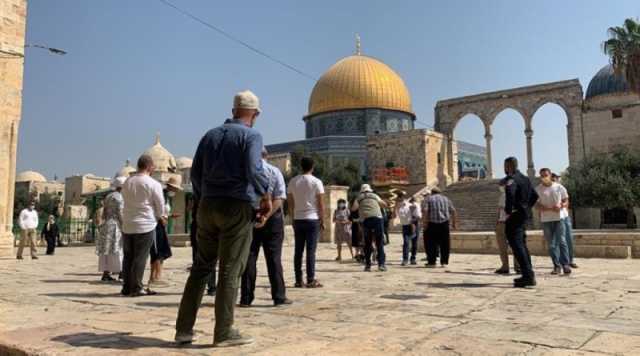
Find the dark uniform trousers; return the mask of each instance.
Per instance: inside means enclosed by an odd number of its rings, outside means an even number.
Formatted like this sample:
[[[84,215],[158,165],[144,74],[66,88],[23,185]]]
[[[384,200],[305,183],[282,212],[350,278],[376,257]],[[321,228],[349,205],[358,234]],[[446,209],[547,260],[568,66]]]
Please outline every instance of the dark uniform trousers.
[[[425,231],[425,249],[427,253],[427,262],[432,265],[436,263],[437,258],[439,253],[441,258],[440,263],[446,266],[449,262],[450,248],[450,232],[449,221],[439,223],[429,222]]]
[[[254,292],[256,287],[257,265],[257,261],[261,245],[264,251],[271,291],[272,299],[275,303],[283,302],[286,298],[285,285],[281,260],[284,235],[284,225],[282,212],[278,212],[271,216],[263,228],[258,229],[254,229],[252,242],[246,268],[242,278],[240,303],[250,305],[254,299]]]
[[[505,224],[505,233],[510,246],[512,247],[513,254],[521,269],[522,277],[527,279],[535,277],[532,268],[531,258],[526,241],[526,233],[525,228],[527,217],[521,212],[516,212],[508,218]]]

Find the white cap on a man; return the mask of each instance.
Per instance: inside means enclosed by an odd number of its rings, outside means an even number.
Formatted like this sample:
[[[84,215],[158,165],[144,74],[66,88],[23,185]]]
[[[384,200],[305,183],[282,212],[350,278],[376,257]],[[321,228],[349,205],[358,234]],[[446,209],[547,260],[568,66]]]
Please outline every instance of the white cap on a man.
[[[237,93],[234,97],[233,109],[253,109],[261,112],[259,101],[259,99],[252,91],[246,90]]]
[[[360,193],[373,192],[373,191],[369,184],[362,184],[360,191]]]

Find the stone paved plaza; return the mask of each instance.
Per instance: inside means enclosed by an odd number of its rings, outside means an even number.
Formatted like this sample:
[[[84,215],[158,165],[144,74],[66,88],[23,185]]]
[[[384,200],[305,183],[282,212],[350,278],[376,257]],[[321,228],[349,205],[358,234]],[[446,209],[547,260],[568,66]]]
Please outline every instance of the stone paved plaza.
[[[0,292],[0,354],[75,355],[327,355],[339,354],[382,355],[578,355],[617,354],[640,355],[640,260],[579,259],[580,268],[570,277],[551,276],[548,258],[534,257],[538,275],[538,289],[524,290],[511,288],[511,276],[497,276],[492,273],[497,264],[497,255],[454,255],[449,269],[428,270],[422,267],[399,267],[399,236],[392,236],[388,273],[363,273],[360,264],[336,263],[333,245],[320,244],[317,276],[326,287],[322,289],[288,289],[288,295],[296,304],[275,308],[271,306],[264,262],[260,259],[257,299],[252,309],[236,309],[236,325],[257,339],[254,345],[228,349],[212,349],[213,298],[206,295],[196,328],[199,340],[190,348],[176,348],[172,343],[176,313],[190,260],[190,248],[174,248],[174,256],[166,264],[170,287],[159,289],[160,295],[132,299],[118,296],[119,285],[100,283],[93,246],[59,248],[55,256],[41,256],[39,260],[0,259],[0,273],[3,277]],[[287,285],[293,285],[292,246],[286,246],[284,263]]]

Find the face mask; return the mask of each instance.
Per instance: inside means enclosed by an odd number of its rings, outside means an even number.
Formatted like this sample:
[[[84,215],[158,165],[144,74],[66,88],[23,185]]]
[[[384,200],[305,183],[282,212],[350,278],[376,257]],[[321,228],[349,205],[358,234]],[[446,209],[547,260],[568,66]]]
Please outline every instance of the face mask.
[[[176,193],[172,191],[170,191],[166,194],[170,197],[174,197]]]

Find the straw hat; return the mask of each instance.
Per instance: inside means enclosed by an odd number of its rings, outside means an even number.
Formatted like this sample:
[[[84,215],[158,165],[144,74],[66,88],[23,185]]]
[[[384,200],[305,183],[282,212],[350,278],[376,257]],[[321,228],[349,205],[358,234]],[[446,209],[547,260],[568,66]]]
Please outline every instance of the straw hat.
[[[175,177],[170,177],[166,183],[167,188],[168,187],[171,187],[177,190],[182,191],[183,189],[179,180]]]

